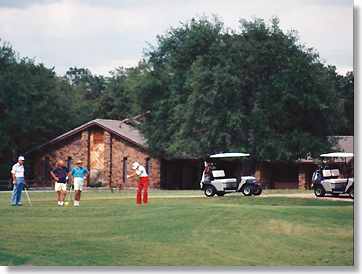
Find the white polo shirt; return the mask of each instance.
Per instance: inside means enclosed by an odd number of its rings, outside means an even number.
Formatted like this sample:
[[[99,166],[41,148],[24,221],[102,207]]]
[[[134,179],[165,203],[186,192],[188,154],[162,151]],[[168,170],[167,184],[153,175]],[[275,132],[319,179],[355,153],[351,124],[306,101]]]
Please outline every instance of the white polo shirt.
[[[15,175],[16,178],[23,178],[24,176],[24,165],[19,165],[21,164],[17,163],[15,164],[14,164],[12,168],[11,173]]]
[[[145,167],[144,167],[141,165],[140,164],[136,170],[135,169],[136,174],[140,177],[148,177],[148,175],[146,171]]]

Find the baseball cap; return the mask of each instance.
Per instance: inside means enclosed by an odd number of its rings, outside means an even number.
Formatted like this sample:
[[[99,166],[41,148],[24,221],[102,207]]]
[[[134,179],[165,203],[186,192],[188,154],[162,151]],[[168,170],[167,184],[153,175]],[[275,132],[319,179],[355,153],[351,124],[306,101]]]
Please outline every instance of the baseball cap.
[[[24,161],[25,160],[24,156],[20,156],[19,155],[18,160],[20,160]]]
[[[134,162],[132,165],[132,169],[134,169],[134,170],[138,168],[140,164],[138,162]]]

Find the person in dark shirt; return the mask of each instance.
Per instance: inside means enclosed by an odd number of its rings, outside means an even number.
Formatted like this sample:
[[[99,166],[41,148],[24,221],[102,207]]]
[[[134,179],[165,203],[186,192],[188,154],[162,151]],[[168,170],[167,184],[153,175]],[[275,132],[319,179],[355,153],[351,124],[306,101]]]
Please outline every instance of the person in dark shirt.
[[[55,181],[55,190],[57,193],[57,198],[58,206],[62,206],[64,205],[64,201],[66,194],[66,186],[68,178],[69,172],[65,165],[64,161],[60,160],[56,163],[56,166],[50,173],[52,177]]]

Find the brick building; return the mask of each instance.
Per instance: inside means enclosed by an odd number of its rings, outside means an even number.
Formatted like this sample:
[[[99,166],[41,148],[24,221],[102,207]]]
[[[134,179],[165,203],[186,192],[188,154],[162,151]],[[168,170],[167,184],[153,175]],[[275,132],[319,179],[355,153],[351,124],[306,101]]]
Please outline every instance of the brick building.
[[[89,122],[61,135],[38,147],[30,152],[34,182],[36,185],[47,186],[51,185],[49,173],[50,169],[54,166],[56,161],[60,159],[66,161],[68,167],[71,167],[74,161],[81,159],[86,167],[90,170],[90,182],[93,184],[100,183],[107,186],[114,187],[131,187],[136,185],[135,179],[127,179],[127,175],[130,171],[131,165],[135,160],[145,166],[150,176],[150,187],[160,187],[160,160],[152,157],[148,154],[145,141],[139,131],[129,124],[123,121],[113,120],[96,119]]]
[[[152,157],[148,151],[146,141],[141,133],[128,121],[97,119],[91,121],[63,134],[36,148],[30,154],[34,184],[41,186],[51,186],[49,172],[57,160],[61,159],[67,162],[69,168],[75,160],[81,159],[90,171],[90,184],[101,184],[105,186],[121,188],[136,187],[136,179],[126,179],[133,161],[137,161],[146,167],[150,176],[150,187],[168,189],[198,189],[203,167],[203,159],[160,159]],[[312,174],[317,167],[317,163],[311,159],[291,162],[265,161],[257,163],[255,170],[255,176],[257,180],[264,183],[266,188],[310,188]],[[353,152],[353,136],[340,136],[336,149],[340,151]]]

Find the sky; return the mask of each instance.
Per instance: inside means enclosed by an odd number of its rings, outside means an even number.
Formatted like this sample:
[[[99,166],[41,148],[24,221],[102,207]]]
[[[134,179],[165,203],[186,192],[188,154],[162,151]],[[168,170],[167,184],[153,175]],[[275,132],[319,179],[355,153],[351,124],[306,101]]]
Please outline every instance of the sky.
[[[216,15],[225,23],[225,27],[238,30],[240,19],[264,18],[267,22],[274,16],[278,16],[282,30],[296,30],[301,41],[308,47],[313,47],[318,51],[323,62],[336,66],[338,72],[343,74],[353,69],[353,0],[347,0],[193,0],[58,0],[0,0],[0,40],[9,42],[20,55],[33,58],[38,62],[43,63],[48,67],[54,67],[57,74],[62,75],[71,67],[87,67],[95,74],[107,75],[111,70],[121,66],[126,67],[135,66],[142,57],[149,44],[155,45],[157,35],[162,35],[171,27],[176,27],[196,16],[209,16]]]

